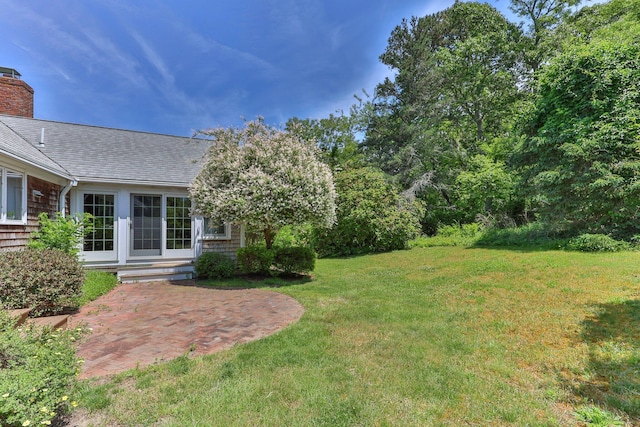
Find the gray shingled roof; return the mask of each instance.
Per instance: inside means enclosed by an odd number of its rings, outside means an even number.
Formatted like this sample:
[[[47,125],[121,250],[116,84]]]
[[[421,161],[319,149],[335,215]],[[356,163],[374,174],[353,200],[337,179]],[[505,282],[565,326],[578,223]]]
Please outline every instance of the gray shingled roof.
[[[0,117],[0,151],[6,155],[36,166],[47,171],[65,178],[70,178],[70,174],[62,167],[25,140],[2,122]]]
[[[206,141],[189,138],[75,124],[48,121],[28,118],[0,115],[0,122],[10,128],[23,139],[31,144],[32,148],[54,161],[80,182],[104,182],[127,183],[172,186],[188,186],[199,172],[201,161],[209,145]],[[44,127],[44,147],[39,147],[41,132]],[[0,128],[0,134],[4,136],[3,128]],[[4,145],[4,137],[0,142]]]

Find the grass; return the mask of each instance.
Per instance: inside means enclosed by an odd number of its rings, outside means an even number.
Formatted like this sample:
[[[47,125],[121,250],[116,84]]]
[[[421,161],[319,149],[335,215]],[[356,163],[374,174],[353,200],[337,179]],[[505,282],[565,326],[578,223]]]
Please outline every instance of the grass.
[[[278,284],[277,291],[293,296],[307,309],[301,321],[270,337],[209,356],[194,358],[183,357],[150,368],[133,370],[110,379],[83,382],[80,403],[98,425],[215,425],[316,426],[399,425],[408,426],[511,425],[548,426],[595,425],[605,419],[640,424],[640,290],[639,253],[633,252],[588,254],[560,251],[443,247],[433,247],[343,259],[318,260],[313,282]]]
[[[98,297],[107,293],[117,285],[117,277],[113,274],[92,270],[87,270],[86,275],[85,282],[82,289],[82,294],[78,301],[78,305],[84,305],[98,298]]]

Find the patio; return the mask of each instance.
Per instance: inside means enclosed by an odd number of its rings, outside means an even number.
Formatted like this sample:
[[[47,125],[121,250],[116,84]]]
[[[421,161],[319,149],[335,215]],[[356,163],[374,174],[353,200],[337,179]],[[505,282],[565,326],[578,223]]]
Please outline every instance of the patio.
[[[79,345],[78,354],[84,361],[80,379],[109,375],[169,360],[184,354],[197,355],[210,354],[238,344],[256,340],[277,332],[300,318],[305,309],[291,297],[271,291],[255,289],[223,290],[196,286],[194,281],[121,284],[109,293],[85,306],[70,319],[70,328],[84,325],[92,330]]]

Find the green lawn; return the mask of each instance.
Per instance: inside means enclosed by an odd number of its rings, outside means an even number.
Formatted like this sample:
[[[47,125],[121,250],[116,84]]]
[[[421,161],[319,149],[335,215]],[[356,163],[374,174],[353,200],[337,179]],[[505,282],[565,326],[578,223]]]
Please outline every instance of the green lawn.
[[[104,272],[92,270],[87,270],[86,275],[85,282],[82,289],[81,295],[78,299],[78,305],[84,305],[107,293],[117,285],[118,281],[116,275]]]
[[[510,425],[552,426],[581,425],[578,419],[589,420],[591,415],[604,413],[604,417],[640,424],[640,253],[591,254],[557,251],[502,250],[437,247],[344,259],[318,260],[313,282],[280,287],[275,290],[295,297],[307,309],[301,320],[276,335],[217,354],[193,359],[179,358],[171,362],[123,374],[109,381],[84,382],[79,405],[96,420],[95,425],[230,426],[262,425],[273,426],[412,426]]]

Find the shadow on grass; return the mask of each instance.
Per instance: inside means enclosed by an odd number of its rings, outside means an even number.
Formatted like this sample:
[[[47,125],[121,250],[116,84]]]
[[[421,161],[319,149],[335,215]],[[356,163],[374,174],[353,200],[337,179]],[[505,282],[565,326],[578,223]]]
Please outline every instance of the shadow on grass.
[[[623,412],[632,418],[633,425],[640,425],[640,300],[627,300],[627,301],[599,304],[595,308],[595,314],[583,321],[581,338],[589,346],[589,359],[585,375],[572,382],[574,390],[579,396],[587,398],[598,405]]]
[[[312,281],[313,277],[309,275],[291,274],[283,274],[273,277],[258,275],[243,275],[232,279],[222,280],[197,280],[194,282],[195,286],[219,289],[240,289],[267,288],[278,288],[286,286],[301,285]]]

